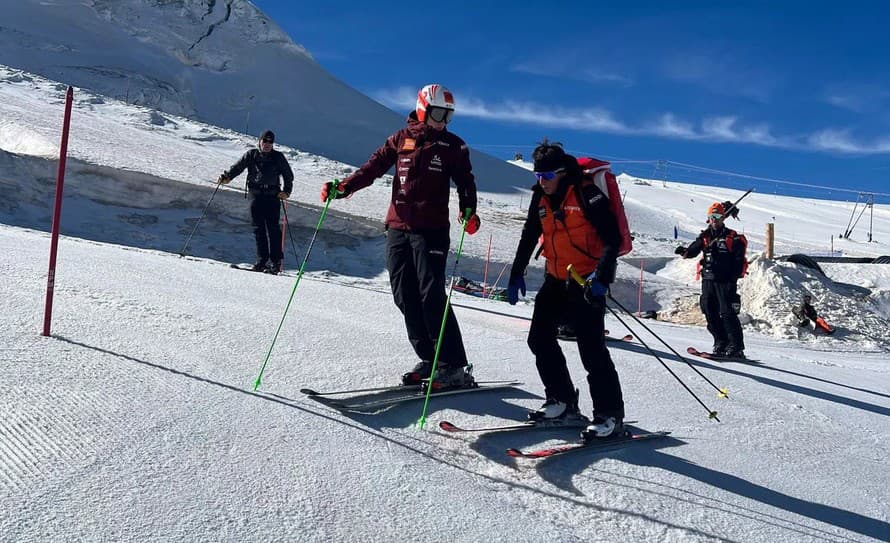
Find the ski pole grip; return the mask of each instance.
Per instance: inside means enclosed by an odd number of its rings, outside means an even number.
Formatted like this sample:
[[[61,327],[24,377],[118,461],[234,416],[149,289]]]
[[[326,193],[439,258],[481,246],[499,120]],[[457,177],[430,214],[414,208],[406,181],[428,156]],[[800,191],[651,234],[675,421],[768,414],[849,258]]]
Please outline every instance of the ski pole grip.
[[[335,178],[331,183],[331,189],[327,196],[327,200],[328,202],[332,201],[337,198],[337,196],[340,192],[339,188],[340,180]]]
[[[585,281],[583,277],[575,270],[572,264],[567,265],[567,270],[572,278],[581,286],[585,286]]]
[[[462,230],[466,233],[469,222],[471,212],[471,208],[467,207],[463,212],[462,216],[463,218],[461,222],[463,227]]]

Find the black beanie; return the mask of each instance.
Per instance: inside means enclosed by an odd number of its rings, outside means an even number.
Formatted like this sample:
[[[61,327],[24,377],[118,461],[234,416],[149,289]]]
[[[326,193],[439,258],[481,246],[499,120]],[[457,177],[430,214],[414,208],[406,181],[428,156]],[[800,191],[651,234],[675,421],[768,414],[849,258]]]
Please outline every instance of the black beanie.
[[[262,141],[263,140],[269,140],[274,143],[275,139],[275,134],[270,130],[264,130],[260,135],[259,139]]]

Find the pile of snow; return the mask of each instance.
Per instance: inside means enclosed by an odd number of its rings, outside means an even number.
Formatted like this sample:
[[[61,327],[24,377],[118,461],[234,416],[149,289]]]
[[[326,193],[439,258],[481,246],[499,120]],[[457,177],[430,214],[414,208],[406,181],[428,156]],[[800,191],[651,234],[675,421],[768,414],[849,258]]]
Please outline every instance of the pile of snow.
[[[778,339],[798,341],[816,348],[837,350],[890,351],[890,321],[882,310],[890,293],[890,274],[884,265],[826,265],[827,277],[810,268],[796,264],[756,257],[750,263],[747,276],[738,282],[742,308],[741,318],[746,334],[755,331]],[[704,325],[705,321],[700,309],[698,284],[692,280],[698,259],[682,259],[676,258],[660,270],[657,276],[685,283],[687,290],[670,301],[659,314],[659,319],[684,324]],[[800,328],[792,313],[792,307],[800,305],[804,294],[811,294],[816,311],[837,329],[835,334],[830,336],[814,331],[812,326]],[[843,276],[846,282],[834,282],[830,276]]]

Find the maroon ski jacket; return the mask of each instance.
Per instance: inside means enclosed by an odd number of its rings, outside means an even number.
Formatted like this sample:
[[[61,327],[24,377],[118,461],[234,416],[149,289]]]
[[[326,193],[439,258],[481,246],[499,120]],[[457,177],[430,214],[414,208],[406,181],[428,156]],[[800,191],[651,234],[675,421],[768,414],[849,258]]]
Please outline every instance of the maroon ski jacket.
[[[412,112],[408,117],[407,126],[390,136],[382,146],[375,151],[364,165],[340,184],[340,188],[348,195],[370,185],[394,165],[396,169],[393,180],[391,202],[385,222],[387,228],[406,230],[441,229],[449,227],[448,205],[451,179],[457,187],[460,210],[471,209],[471,214],[475,213],[477,202],[476,186],[467,146],[462,139],[446,130],[436,131],[417,120],[416,113]]]

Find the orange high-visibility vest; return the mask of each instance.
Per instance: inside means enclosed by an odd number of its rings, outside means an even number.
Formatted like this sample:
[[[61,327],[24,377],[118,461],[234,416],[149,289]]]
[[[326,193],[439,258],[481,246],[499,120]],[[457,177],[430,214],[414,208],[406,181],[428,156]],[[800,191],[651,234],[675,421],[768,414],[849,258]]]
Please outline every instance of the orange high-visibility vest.
[[[572,264],[576,271],[584,277],[595,271],[602,253],[602,242],[596,230],[586,217],[576,195],[578,191],[571,186],[558,209],[553,210],[547,197],[542,195],[539,202],[539,214],[543,230],[543,254],[546,259],[546,272],[551,275],[560,279],[568,279],[567,265]]]

